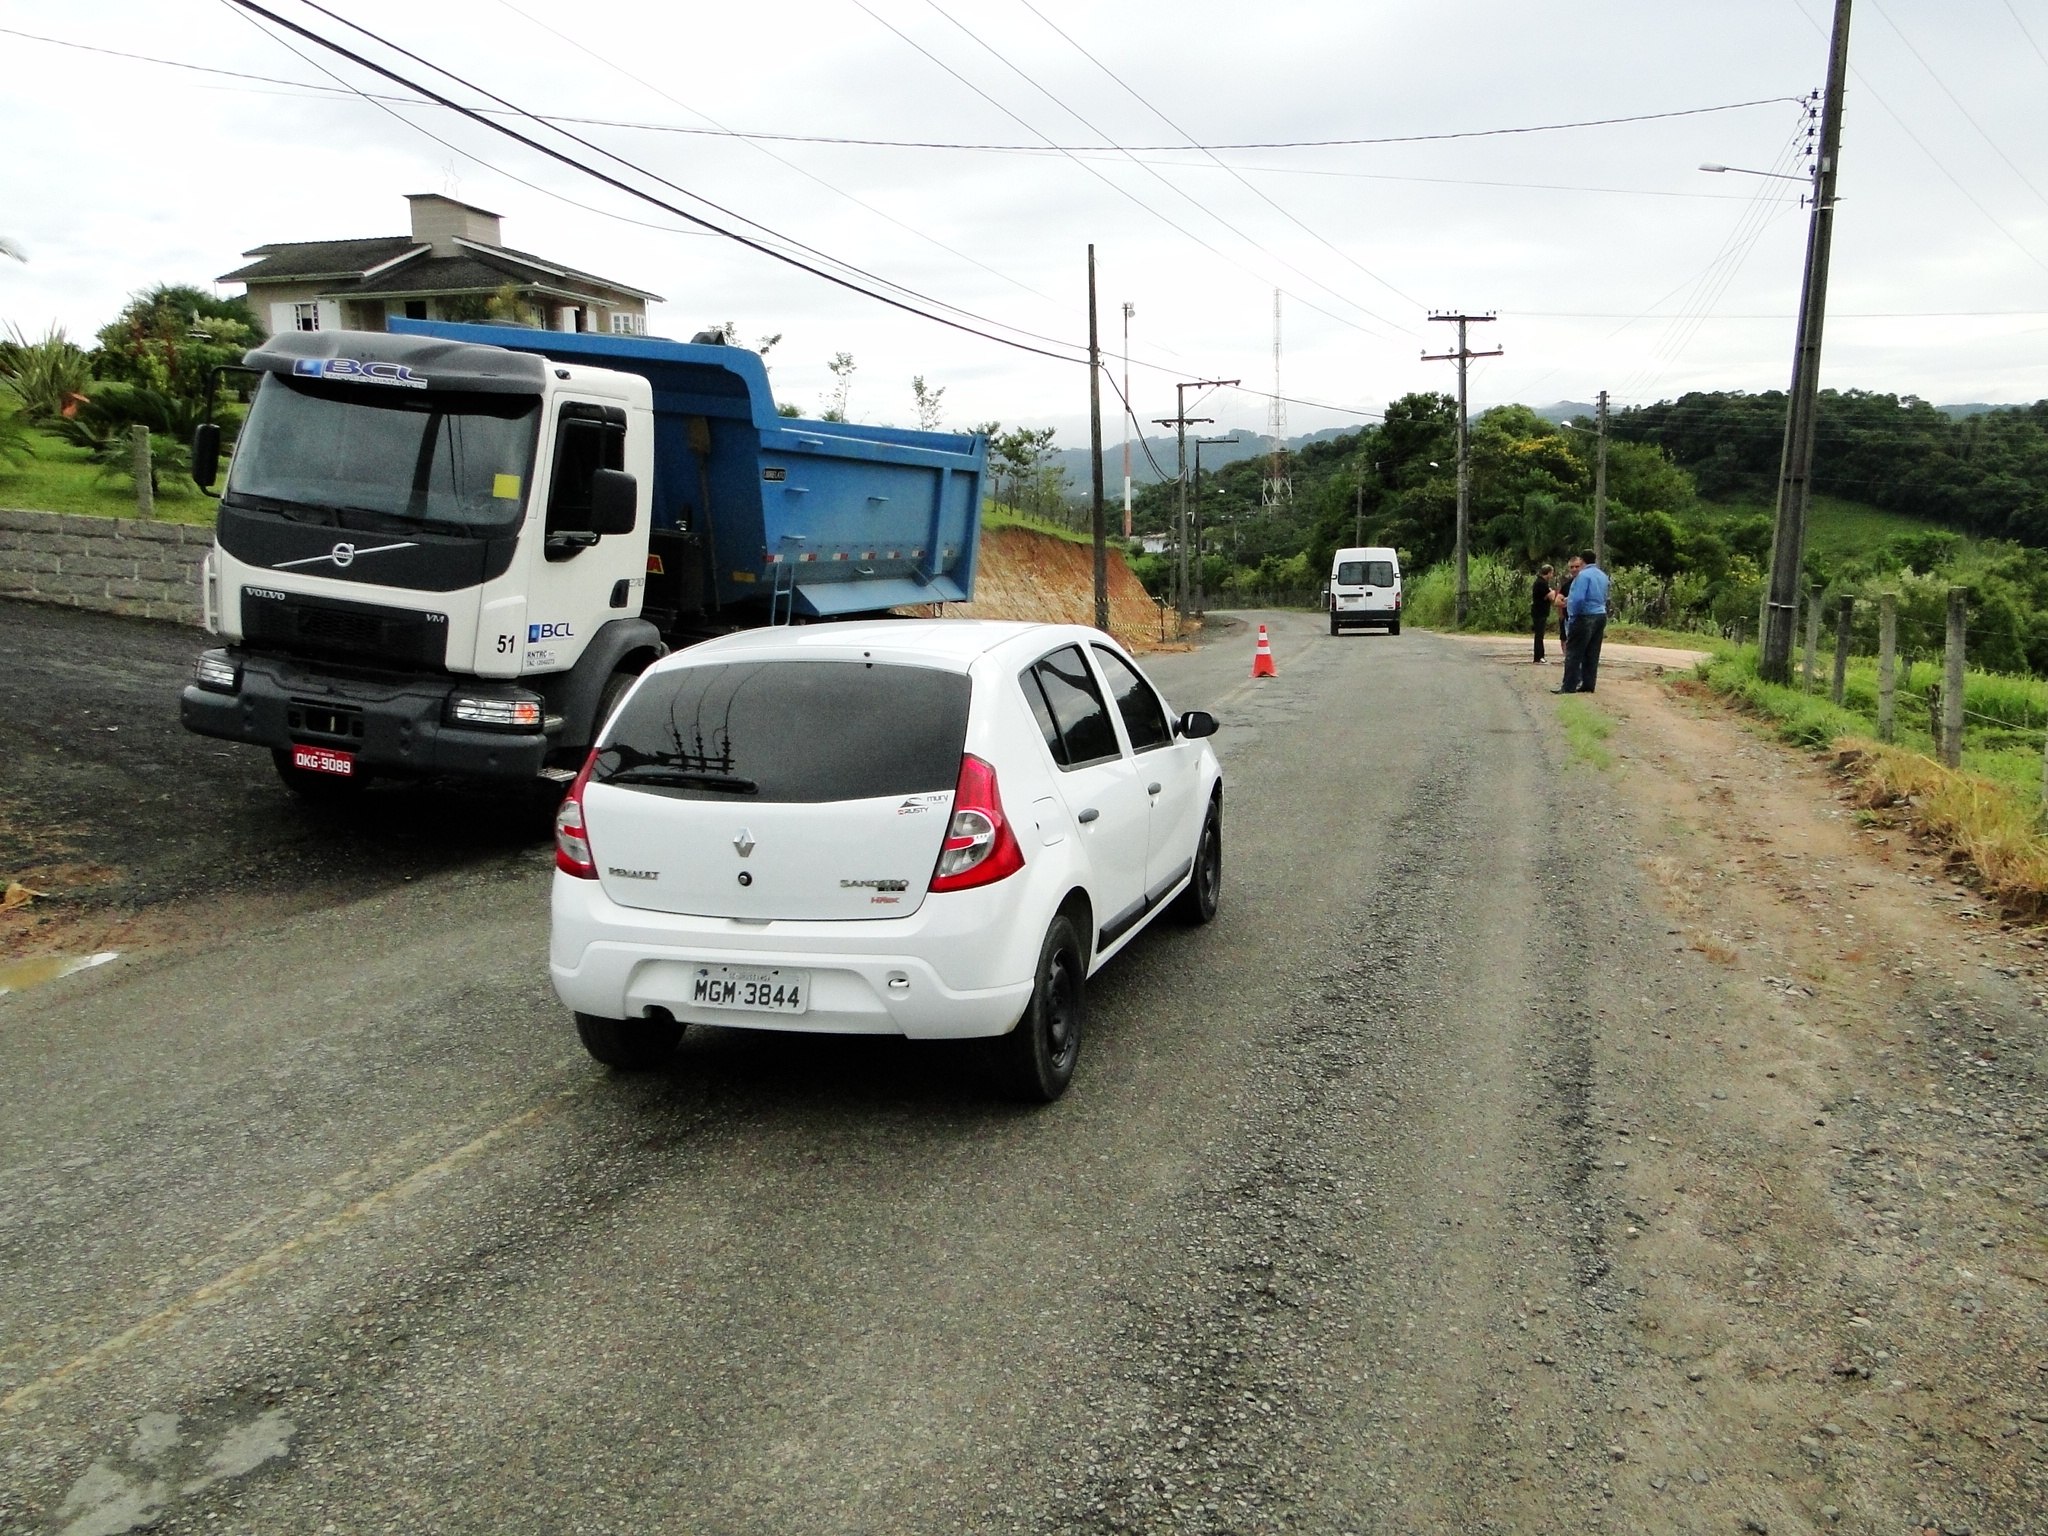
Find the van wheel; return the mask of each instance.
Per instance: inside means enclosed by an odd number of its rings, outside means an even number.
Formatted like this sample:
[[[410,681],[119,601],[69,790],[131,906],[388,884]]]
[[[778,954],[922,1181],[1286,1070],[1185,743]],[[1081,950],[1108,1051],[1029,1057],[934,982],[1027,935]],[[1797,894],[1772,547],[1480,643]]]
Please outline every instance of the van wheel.
[[[1204,820],[1189,884],[1175,900],[1171,914],[1184,925],[1199,926],[1212,921],[1219,908],[1222,855],[1220,808],[1212,802]]]
[[[624,1020],[604,1018],[579,1012],[574,1015],[578,1034],[587,1052],[600,1063],[624,1073],[650,1070],[665,1065],[674,1054],[685,1027],[675,1019],[651,1018]]]
[[[1387,633],[1391,636],[1398,636],[1401,631],[1400,621],[1396,620],[1388,626]]]
[[[1085,1018],[1085,953],[1070,919],[1063,913],[1054,918],[1043,941],[1030,1003],[1013,1031],[997,1040],[997,1066],[1007,1095],[1025,1102],[1049,1103],[1061,1096],[1074,1076]]]
[[[1329,631],[1332,636],[1337,636],[1340,632],[1340,626],[1335,615],[1332,614],[1329,621]]]

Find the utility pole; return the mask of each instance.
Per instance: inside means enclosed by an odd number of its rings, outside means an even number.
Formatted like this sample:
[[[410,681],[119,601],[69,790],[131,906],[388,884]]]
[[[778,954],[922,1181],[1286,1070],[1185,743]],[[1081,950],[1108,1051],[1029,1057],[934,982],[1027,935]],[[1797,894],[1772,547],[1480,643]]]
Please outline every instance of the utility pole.
[[[1197,438],[1195,442],[1193,489],[1192,501],[1194,509],[1192,533],[1195,550],[1194,583],[1194,603],[1197,616],[1205,616],[1205,575],[1202,561],[1204,520],[1201,507],[1200,450],[1203,445],[1235,445],[1240,439],[1234,437]]]
[[[1424,361],[1453,360],[1458,363],[1457,495],[1456,508],[1456,580],[1455,621],[1461,627],[1467,620],[1469,607],[1468,550],[1470,483],[1469,448],[1468,370],[1471,358],[1504,355],[1500,347],[1488,352],[1472,353],[1467,344],[1467,325],[1494,321],[1498,316],[1491,312],[1481,315],[1433,312],[1429,316],[1430,321],[1453,322],[1458,326],[1458,343],[1456,352],[1422,356]]]
[[[1091,242],[1088,246],[1088,293],[1090,372],[1091,454],[1091,527],[1093,543],[1094,627],[1108,631],[1109,614],[1100,405],[1100,379],[1101,365],[1097,321],[1095,247]]]
[[[1130,430],[1132,416],[1129,408],[1130,396],[1129,365],[1129,329],[1135,306],[1130,302],[1125,300],[1122,304],[1123,330],[1123,404],[1123,536],[1127,542],[1133,535],[1131,451]]]
[[[1177,613],[1183,624],[1189,616],[1189,573],[1187,543],[1189,527],[1186,441],[1185,429],[1190,424],[1213,424],[1213,418],[1191,418],[1186,415],[1185,391],[1190,388],[1213,388],[1239,385],[1241,379],[1188,381],[1176,383],[1177,401],[1175,417],[1155,419],[1158,425],[1175,427],[1177,438],[1177,476],[1179,488],[1177,523],[1177,556],[1176,565]]]
[[[1771,564],[1769,609],[1759,657],[1759,675],[1772,683],[1789,683],[1814,447],[1819,372],[1848,50],[1851,0],[1835,0],[1827,80],[1824,98],[1791,390],[1789,395]]]
[[[1609,393],[1603,388],[1598,395],[1598,432],[1595,483],[1594,546],[1596,563],[1604,570],[1606,566],[1606,485]]]

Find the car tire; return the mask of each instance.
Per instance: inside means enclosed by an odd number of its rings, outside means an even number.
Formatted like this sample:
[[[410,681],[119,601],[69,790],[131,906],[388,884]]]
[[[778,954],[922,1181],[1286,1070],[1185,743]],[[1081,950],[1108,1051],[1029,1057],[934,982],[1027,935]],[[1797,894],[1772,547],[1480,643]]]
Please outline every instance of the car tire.
[[[1071,1081],[1077,1064],[1086,1010],[1086,951],[1069,917],[1063,912],[1054,918],[1042,943],[1031,999],[1016,1027],[996,1041],[999,1074],[1007,1096],[1029,1103],[1049,1103],[1060,1097]]]
[[[1340,632],[1340,626],[1338,621],[1333,613],[1329,621],[1329,631],[1332,637],[1337,636]]]
[[[1171,912],[1178,921],[1188,926],[1201,926],[1213,920],[1219,908],[1222,865],[1222,846],[1219,805],[1212,802],[1206,814],[1200,834],[1188,884],[1175,900]]]
[[[1399,636],[1401,629],[1400,622],[1397,620],[1388,626],[1387,633],[1391,636]]]
[[[344,805],[353,803],[365,788],[369,775],[360,769],[347,777],[308,771],[294,766],[290,750],[273,748],[272,759],[280,779],[290,791],[310,804],[325,805]]]
[[[685,1028],[681,1022],[666,1018],[612,1019],[578,1012],[574,1015],[578,1034],[587,1052],[601,1064],[621,1072],[648,1071],[665,1065],[673,1056]]]

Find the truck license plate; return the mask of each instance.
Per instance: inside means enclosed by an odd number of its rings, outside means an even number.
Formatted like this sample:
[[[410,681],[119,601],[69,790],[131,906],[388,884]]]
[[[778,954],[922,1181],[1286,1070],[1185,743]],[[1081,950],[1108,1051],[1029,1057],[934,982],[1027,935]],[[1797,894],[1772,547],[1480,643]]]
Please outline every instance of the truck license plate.
[[[775,968],[705,965],[696,967],[692,982],[690,1001],[701,1006],[745,1011],[799,1014],[807,1010],[811,982],[808,971]]]
[[[347,777],[354,774],[354,759],[352,753],[319,747],[294,744],[292,751],[292,763],[295,768],[312,772]]]

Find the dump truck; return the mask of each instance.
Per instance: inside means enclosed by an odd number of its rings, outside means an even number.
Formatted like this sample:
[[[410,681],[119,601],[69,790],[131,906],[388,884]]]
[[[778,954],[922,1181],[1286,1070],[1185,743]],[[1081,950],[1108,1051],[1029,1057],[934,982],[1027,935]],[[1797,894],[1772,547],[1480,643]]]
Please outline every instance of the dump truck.
[[[215,543],[202,564],[204,627],[221,642],[204,650],[180,702],[189,730],[269,750],[285,783],[310,796],[335,796],[382,775],[567,784],[632,679],[668,650],[745,627],[819,621],[971,599],[987,448],[984,437],[782,417],[760,356],[739,347],[484,324],[394,320],[388,332],[281,332],[246,354],[256,385],[219,500]],[[194,435],[193,475],[204,489],[220,478],[220,431],[210,423]]]

